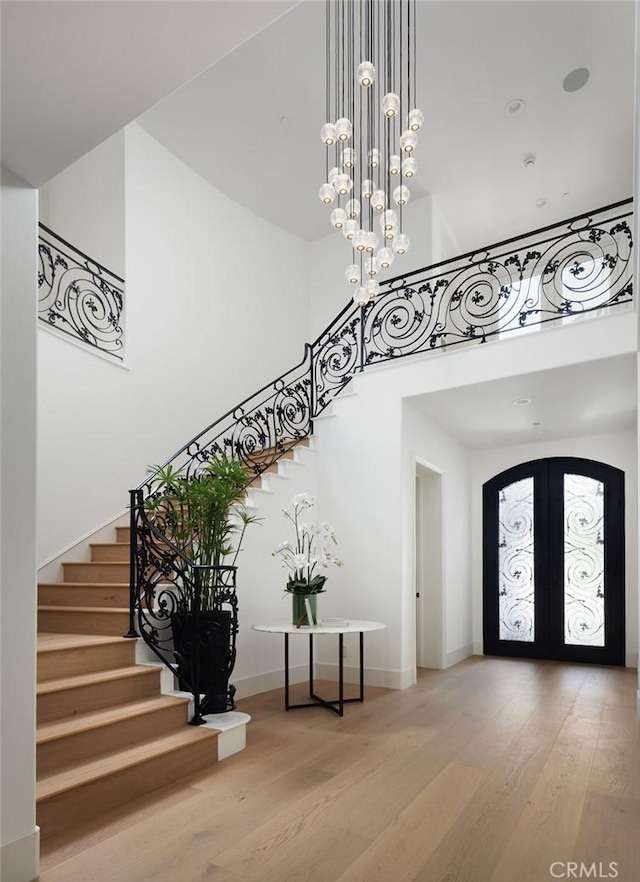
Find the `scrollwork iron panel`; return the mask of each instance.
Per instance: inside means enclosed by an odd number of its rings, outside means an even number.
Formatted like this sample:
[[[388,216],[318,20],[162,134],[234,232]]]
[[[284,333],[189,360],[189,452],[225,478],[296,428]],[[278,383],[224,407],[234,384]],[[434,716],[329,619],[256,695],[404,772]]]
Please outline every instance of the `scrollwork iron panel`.
[[[550,321],[567,321],[584,314],[608,309],[632,302],[632,278],[631,199],[596,212],[468,254],[383,284],[380,296],[363,307],[349,306],[313,344],[314,415],[322,411],[358,372],[370,365],[461,344],[482,343],[494,337],[531,329]]]
[[[124,283],[122,279],[66,242],[44,226],[40,224],[38,287],[38,317],[43,323],[120,361],[124,358],[123,312],[124,308]]]
[[[508,485],[499,494],[499,547],[498,551],[499,639],[533,643],[535,637],[535,588],[534,563],[534,478],[526,478]]]
[[[564,474],[564,636],[566,645],[605,646],[604,518],[604,483],[593,478],[580,475]]]

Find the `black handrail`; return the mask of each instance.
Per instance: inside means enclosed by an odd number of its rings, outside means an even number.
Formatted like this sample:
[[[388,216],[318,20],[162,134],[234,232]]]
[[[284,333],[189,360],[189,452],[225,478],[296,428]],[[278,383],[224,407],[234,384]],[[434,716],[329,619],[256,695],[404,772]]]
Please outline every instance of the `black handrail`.
[[[253,476],[261,474],[298,441],[312,432],[314,419],[367,366],[464,343],[483,343],[493,336],[632,302],[632,235],[628,220],[632,215],[631,198],[533,231],[388,280],[375,300],[359,307],[350,302],[313,342],[305,344],[303,361],[213,422],[165,461],[188,475],[196,475],[200,467],[214,457],[225,456],[242,461]],[[151,474],[131,492],[131,566],[130,637],[138,636],[137,620],[146,643],[174,670],[171,619],[178,607],[189,608],[202,571],[173,546],[148,516],[144,502],[153,492],[155,474]],[[234,569],[233,586],[220,575],[219,602],[232,606],[231,659],[235,657],[237,618]],[[202,720],[197,674],[189,688],[197,690],[195,724]],[[234,705],[231,686],[228,705]]]

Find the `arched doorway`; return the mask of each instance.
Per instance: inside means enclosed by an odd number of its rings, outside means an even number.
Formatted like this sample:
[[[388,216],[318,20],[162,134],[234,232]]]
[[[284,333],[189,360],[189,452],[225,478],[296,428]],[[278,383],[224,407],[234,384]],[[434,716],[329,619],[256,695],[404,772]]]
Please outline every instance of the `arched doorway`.
[[[552,659],[603,664],[625,665],[624,579],[624,472],[608,465],[584,459],[567,457],[542,459],[514,466],[485,483],[483,490],[483,625],[485,654]]]

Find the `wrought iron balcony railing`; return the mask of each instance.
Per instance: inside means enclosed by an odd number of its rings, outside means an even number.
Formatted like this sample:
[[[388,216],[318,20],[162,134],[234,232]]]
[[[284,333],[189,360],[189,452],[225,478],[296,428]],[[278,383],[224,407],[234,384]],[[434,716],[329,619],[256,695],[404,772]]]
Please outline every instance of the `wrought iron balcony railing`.
[[[107,269],[64,240],[40,223],[39,245],[38,300],[38,317],[40,321],[73,339],[121,361],[124,357],[123,311],[124,307],[124,280]]]
[[[565,322],[589,313],[600,313],[632,302],[632,199],[595,211],[387,281],[378,297],[364,306],[348,305],[313,343],[307,345],[301,363],[254,394],[202,431],[163,464],[183,469],[186,475],[196,475],[200,466],[219,454],[240,460],[256,477],[268,468],[296,441],[312,433],[313,421],[359,372],[377,364],[461,344],[482,343],[552,321]],[[176,658],[170,618],[192,604],[194,585],[202,575],[149,518],[144,501],[153,491],[153,474],[131,492],[131,569],[130,636],[141,634],[154,653],[176,672],[185,660]],[[176,604],[158,603],[158,599],[175,573],[182,573]],[[234,630],[229,656],[235,657],[237,610],[234,588],[222,590],[220,603],[233,606]],[[197,669],[189,681],[198,708],[200,692]],[[197,712],[193,722],[202,721]]]

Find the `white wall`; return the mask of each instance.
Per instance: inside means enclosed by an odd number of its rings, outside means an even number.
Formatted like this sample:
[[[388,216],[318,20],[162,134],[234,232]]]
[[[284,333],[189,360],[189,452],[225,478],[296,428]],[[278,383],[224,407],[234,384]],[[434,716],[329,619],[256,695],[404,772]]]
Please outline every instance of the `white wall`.
[[[117,275],[123,277],[125,273],[125,197],[124,186],[125,134],[121,130],[45,184],[39,191],[39,220],[60,236]]]
[[[427,464],[442,474],[442,575],[444,632],[442,636],[442,666],[447,667],[472,654],[471,573],[470,469],[468,451],[460,442],[406,402],[403,409],[403,535],[405,592],[408,598],[415,589],[412,577],[412,568],[415,557],[415,497],[410,490],[415,484],[416,464]],[[412,606],[408,605],[404,642],[404,664],[408,667],[415,664],[415,656],[411,650],[411,635],[416,632]]]
[[[626,597],[626,643],[627,665],[637,666],[638,648],[638,543],[637,492],[638,480],[636,432],[622,432],[588,437],[578,437],[533,444],[499,447],[472,451],[473,511],[473,575],[474,648],[477,653],[482,653],[482,485],[495,475],[517,464],[542,458],[558,456],[572,456],[594,460],[614,466],[625,472]]]
[[[28,882],[36,877],[38,868],[38,833],[35,823],[35,688],[36,630],[35,516],[36,332],[37,218],[37,192],[3,168],[2,173],[2,295],[0,306],[0,560],[1,633],[0,804],[1,877],[9,882]]]
[[[42,330],[39,335],[38,560],[42,563],[126,507],[128,490],[143,478],[148,464],[161,461],[228,409],[301,360],[308,327],[306,283],[308,244],[249,213],[213,188],[134,124],[125,131],[126,255],[126,369]],[[105,156],[98,151],[96,172],[107,175]],[[57,211],[53,191],[49,195],[49,213],[52,218]],[[111,163],[111,184],[118,187],[116,163]],[[78,179],[90,174],[87,156]]]

